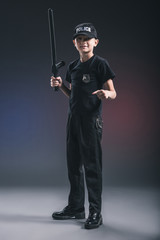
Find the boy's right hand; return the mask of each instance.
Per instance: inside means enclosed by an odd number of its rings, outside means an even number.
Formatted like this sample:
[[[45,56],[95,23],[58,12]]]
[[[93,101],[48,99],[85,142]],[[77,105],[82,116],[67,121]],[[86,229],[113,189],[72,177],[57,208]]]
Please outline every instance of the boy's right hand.
[[[60,77],[56,77],[56,78],[53,76],[51,76],[50,83],[51,87],[59,87],[59,89],[62,85],[62,78]]]

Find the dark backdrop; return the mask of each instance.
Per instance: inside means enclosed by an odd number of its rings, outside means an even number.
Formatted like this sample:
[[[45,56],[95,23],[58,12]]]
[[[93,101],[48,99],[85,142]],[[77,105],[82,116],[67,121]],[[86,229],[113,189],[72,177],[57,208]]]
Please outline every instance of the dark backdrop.
[[[54,9],[58,60],[64,60],[67,64],[79,56],[72,43],[72,36],[74,27],[81,22],[92,22],[97,29],[100,42],[94,53],[107,59],[116,74],[114,82],[117,92],[117,100],[104,102],[103,109],[104,128],[102,145],[103,149],[103,164],[104,184],[108,186],[115,185],[158,186],[159,162],[158,164],[159,140],[158,136],[159,131],[158,86],[158,70],[159,58],[158,49],[159,45],[158,34],[159,30],[158,23],[158,1],[122,1],[83,1],[76,0],[60,1],[56,0],[34,1],[6,1],[1,3],[0,14],[0,144],[0,186],[25,186],[51,186],[68,184],[65,151],[65,133],[68,105],[68,100],[61,92],[55,93],[49,84],[51,71],[50,48],[47,11],[50,7]],[[60,72],[60,76],[65,77],[66,65]]]

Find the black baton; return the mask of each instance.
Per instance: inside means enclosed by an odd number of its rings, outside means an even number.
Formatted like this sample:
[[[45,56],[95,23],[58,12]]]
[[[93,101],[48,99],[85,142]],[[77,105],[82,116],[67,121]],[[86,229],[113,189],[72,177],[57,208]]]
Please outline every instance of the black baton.
[[[58,63],[55,62],[57,62],[56,47],[55,29],[54,24],[54,20],[53,11],[50,7],[48,10],[48,14],[49,28],[50,38],[51,54],[51,58],[52,66],[51,70],[55,78],[56,76],[57,78],[58,70],[58,69],[65,65],[65,63],[66,62],[62,61]],[[55,91],[59,90],[58,89],[58,87],[55,87]]]

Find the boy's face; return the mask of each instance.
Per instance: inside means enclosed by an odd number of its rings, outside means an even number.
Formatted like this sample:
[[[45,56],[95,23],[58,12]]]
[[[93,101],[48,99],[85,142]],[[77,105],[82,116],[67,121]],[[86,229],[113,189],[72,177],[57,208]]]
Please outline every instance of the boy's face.
[[[98,44],[99,40],[94,38],[90,38],[84,35],[80,35],[74,40],[73,41],[73,42],[76,48],[79,52],[81,54],[83,54],[84,52],[84,54],[88,53],[93,52],[94,46],[95,48]]]

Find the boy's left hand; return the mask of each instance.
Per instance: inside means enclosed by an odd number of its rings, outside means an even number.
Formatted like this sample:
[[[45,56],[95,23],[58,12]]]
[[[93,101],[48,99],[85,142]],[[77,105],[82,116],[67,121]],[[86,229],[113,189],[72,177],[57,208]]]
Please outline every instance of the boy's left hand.
[[[108,99],[110,96],[110,94],[108,90],[106,90],[100,89],[102,90],[98,90],[92,93],[94,96],[96,93],[97,97],[101,100],[104,99]]]

